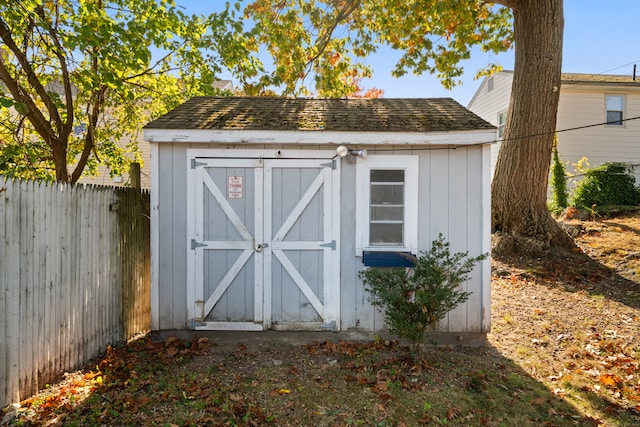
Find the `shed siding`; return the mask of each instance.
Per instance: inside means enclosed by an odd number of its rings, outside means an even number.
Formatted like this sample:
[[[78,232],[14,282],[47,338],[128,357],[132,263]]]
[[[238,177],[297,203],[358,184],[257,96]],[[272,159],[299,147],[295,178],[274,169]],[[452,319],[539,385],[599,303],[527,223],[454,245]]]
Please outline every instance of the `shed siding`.
[[[420,251],[427,251],[440,232],[451,244],[452,252],[468,252],[471,257],[487,251],[489,236],[482,233],[490,211],[482,209],[483,198],[488,200],[489,184],[489,169],[482,166],[483,156],[488,157],[490,146],[485,145],[456,149],[416,150],[411,153],[419,156],[419,169],[418,242]],[[355,196],[346,190],[355,182],[355,164],[343,164],[341,183],[342,232],[341,237],[342,329],[380,330],[385,328],[383,314],[371,307],[364,286],[358,278],[358,272],[364,268],[361,258],[353,258],[355,247]],[[472,290],[472,286],[476,288],[467,303],[453,310],[437,327],[438,332],[488,332],[483,317],[483,310],[489,311],[490,307],[484,307],[486,299],[484,294],[489,289],[483,289],[481,283],[489,284],[490,263],[485,261],[475,269],[469,281],[464,284],[465,289]]]
[[[415,154],[419,159],[418,243],[420,251],[429,249],[432,241],[441,233],[450,241],[452,251],[468,251],[471,256],[477,256],[489,247],[487,220],[488,210],[483,208],[488,202],[490,188],[488,166],[483,166],[491,146],[486,144],[452,149],[441,147],[407,151],[405,146],[399,154]],[[158,144],[158,183],[159,221],[158,324],[160,330],[188,328],[186,292],[187,274],[187,200],[189,192],[187,186],[187,148],[224,148],[220,145],[206,144],[175,144]],[[355,257],[356,197],[353,190],[356,182],[356,164],[343,159],[341,164],[340,201],[341,223],[340,242],[340,280],[341,330],[377,331],[385,328],[383,314],[370,305],[363,284],[358,278],[358,272],[364,268],[361,257]],[[467,304],[457,308],[437,327],[440,332],[489,332],[485,317],[490,308],[484,306],[487,302],[490,262],[485,260],[474,272],[466,288],[471,289],[471,282],[475,289]],[[260,148],[286,151],[287,157],[294,157],[298,149],[290,146],[271,145],[267,147],[250,146],[252,150]],[[238,151],[238,157],[242,157],[242,147],[228,147]],[[370,156],[376,156],[375,147],[368,147]],[[385,146],[381,154],[388,155],[391,147]],[[305,147],[305,149],[334,149],[330,147]]]

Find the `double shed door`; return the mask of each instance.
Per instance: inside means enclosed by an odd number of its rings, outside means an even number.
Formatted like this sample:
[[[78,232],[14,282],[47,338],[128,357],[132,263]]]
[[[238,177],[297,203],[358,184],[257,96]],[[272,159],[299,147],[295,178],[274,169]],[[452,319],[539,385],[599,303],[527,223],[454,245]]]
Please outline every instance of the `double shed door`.
[[[339,178],[337,162],[324,159],[227,159],[194,157],[190,159],[189,181],[195,193],[189,199],[188,213],[190,221],[188,304],[189,318],[193,329],[257,330],[274,329],[336,330],[339,324],[339,255],[337,242],[339,230]]]

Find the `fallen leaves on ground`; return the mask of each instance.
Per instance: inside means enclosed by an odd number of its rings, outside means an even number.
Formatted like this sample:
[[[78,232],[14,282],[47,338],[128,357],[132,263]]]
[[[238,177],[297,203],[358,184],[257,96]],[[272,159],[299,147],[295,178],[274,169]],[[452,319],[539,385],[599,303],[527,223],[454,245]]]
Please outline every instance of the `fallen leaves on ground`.
[[[108,347],[104,357],[82,371],[66,375],[63,381],[22,402],[14,425],[155,425],[162,426],[343,425],[580,426],[608,427],[640,425],[640,289],[637,283],[640,266],[636,250],[640,240],[640,217],[622,218],[579,224],[583,232],[578,238],[580,252],[544,259],[502,259],[493,261],[492,290],[492,328],[486,348],[429,347],[418,353],[397,341],[378,339],[368,342],[351,342],[329,339],[298,347],[285,345],[259,350],[240,342],[232,351],[219,349],[207,340],[186,341],[173,337],[158,343],[146,337],[121,346]]]

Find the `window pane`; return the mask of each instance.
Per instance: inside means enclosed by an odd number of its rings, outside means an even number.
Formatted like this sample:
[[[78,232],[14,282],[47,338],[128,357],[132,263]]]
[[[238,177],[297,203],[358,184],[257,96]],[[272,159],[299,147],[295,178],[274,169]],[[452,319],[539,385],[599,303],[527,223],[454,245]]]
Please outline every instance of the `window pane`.
[[[612,125],[622,125],[622,121],[623,115],[621,111],[607,111],[607,124]]]
[[[502,112],[503,113],[499,113],[498,120],[498,137],[501,139],[503,135],[506,122],[506,113]]]
[[[372,183],[379,182],[404,182],[404,170],[370,170],[370,180]]]
[[[370,175],[369,244],[373,246],[403,246],[404,212],[405,171],[401,169],[394,170],[384,169],[371,169]]]
[[[623,109],[623,97],[621,96],[607,96],[606,99],[606,109],[609,110],[622,111]]]
[[[370,244],[373,246],[382,246],[403,245],[403,224],[396,224],[374,223],[370,225]]]
[[[371,205],[402,205],[404,197],[404,184],[381,185],[371,184],[371,199],[370,201]]]
[[[373,221],[403,221],[404,217],[403,218],[404,208],[402,207],[395,207],[379,206],[371,207],[370,212],[370,219]]]

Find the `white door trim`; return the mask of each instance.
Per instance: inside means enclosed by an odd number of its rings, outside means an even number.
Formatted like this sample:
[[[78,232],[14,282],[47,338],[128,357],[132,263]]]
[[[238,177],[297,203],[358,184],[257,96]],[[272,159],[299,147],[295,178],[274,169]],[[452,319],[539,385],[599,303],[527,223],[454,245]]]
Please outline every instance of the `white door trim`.
[[[231,284],[242,268],[254,255],[256,239],[262,238],[262,219],[256,216],[253,237],[226,199],[224,195],[206,171],[206,167],[228,167],[253,168],[255,178],[254,182],[255,204],[262,200],[262,161],[258,159],[224,159],[188,157],[187,182],[190,190],[187,225],[188,235],[188,255],[187,310],[188,318],[192,323],[189,327],[197,329],[263,330],[263,290],[262,256],[254,256],[254,322],[233,322],[203,321]],[[203,241],[204,219],[204,191],[205,185],[211,193],[242,238],[237,241]],[[204,289],[204,253],[205,249],[236,249],[244,250],[222,279],[214,291],[205,300]],[[192,240],[198,244],[192,249]]]
[[[304,158],[270,158],[275,152],[271,150],[247,150],[187,149],[187,179],[189,203],[187,226],[188,235],[187,312],[193,329],[251,330],[271,329],[272,286],[265,286],[271,279],[272,259],[276,257],[320,316],[334,323],[333,329],[340,329],[340,215],[339,208],[340,192],[340,161],[333,159],[335,151],[289,150],[289,154]],[[244,264],[250,260],[252,253],[255,271],[255,293],[254,322],[203,322],[208,313],[227,289]],[[254,187],[255,220],[253,237],[227,201],[225,196],[206,171],[206,167],[237,167],[254,168],[255,174]],[[272,206],[272,170],[274,168],[321,168],[317,176],[274,235],[271,224]],[[218,241],[203,241],[204,220],[203,216],[204,190],[205,185],[216,199],[243,240],[226,242]],[[310,241],[294,242],[284,241],[287,234],[321,187],[324,205],[323,226],[324,241]],[[203,253],[205,249],[234,249],[243,250],[242,254],[231,267],[212,294],[205,299],[203,283]],[[323,253],[323,289],[322,302],[305,281],[284,252],[288,250],[318,250],[319,246]],[[257,244],[265,245],[261,253],[254,252]],[[199,243],[195,249],[191,249],[192,239]],[[236,158],[239,154],[250,158]]]

